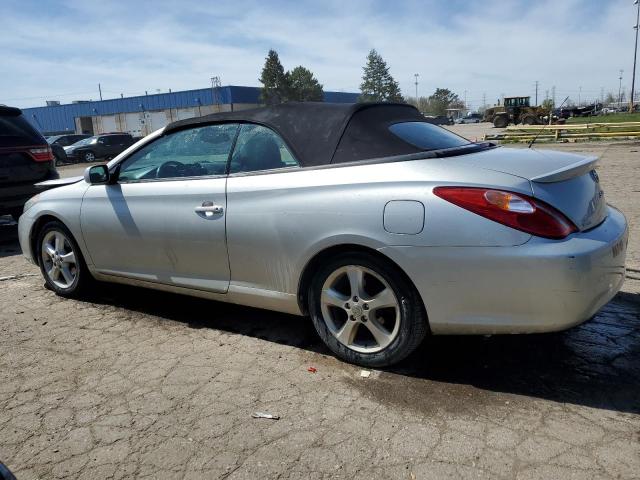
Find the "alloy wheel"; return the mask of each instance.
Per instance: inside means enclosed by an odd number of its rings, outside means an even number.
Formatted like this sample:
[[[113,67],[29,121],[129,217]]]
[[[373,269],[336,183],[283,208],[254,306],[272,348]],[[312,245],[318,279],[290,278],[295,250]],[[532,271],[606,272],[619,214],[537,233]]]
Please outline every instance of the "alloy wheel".
[[[60,288],[67,289],[72,286],[78,274],[78,266],[75,253],[69,240],[64,233],[56,230],[51,230],[43,237],[41,248],[41,259],[43,263],[45,273],[50,281]]]
[[[326,278],[321,291],[320,305],[323,319],[328,329],[337,340],[350,349],[360,353],[373,353],[378,352],[389,346],[398,335],[401,316],[400,306],[396,295],[391,287],[381,275],[366,267],[355,265],[347,265],[337,269]]]

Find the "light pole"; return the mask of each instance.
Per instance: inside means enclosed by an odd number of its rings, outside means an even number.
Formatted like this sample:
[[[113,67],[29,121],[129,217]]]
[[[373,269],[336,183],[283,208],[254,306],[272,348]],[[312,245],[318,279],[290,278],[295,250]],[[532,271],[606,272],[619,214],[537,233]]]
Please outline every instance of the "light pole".
[[[634,109],[634,96],[635,82],[636,64],[638,44],[638,33],[640,29],[640,0],[635,0],[634,4],[637,6],[637,15],[636,24],[633,28],[636,30],[635,39],[634,58],[633,65],[632,80],[630,97],[629,104],[629,113],[632,113]]]
[[[623,72],[622,68],[620,71],[619,80],[619,87],[618,104],[618,108],[622,107],[621,106],[622,99],[621,86]]]
[[[417,73],[414,74],[415,80],[415,90],[416,106],[420,107],[419,106],[418,91],[418,80],[419,74]]]

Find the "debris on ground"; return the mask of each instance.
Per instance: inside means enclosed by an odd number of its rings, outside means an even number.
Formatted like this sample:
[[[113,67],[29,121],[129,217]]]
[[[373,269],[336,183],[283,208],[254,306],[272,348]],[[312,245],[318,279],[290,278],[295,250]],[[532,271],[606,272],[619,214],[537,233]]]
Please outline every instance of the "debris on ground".
[[[256,412],[251,415],[254,418],[261,418],[275,420],[279,420],[281,416],[272,414],[261,412]]]
[[[371,371],[363,370],[361,370],[360,373],[360,377],[365,378],[369,378],[371,374]]]
[[[1,281],[14,280],[32,276],[36,276],[36,274],[16,274],[18,275],[14,275],[4,276],[0,277],[0,283]]]
[[[308,367],[307,371],[311,373],[316,373],[317,371],[317,369],[315,367],[311,366],[309,367]]]

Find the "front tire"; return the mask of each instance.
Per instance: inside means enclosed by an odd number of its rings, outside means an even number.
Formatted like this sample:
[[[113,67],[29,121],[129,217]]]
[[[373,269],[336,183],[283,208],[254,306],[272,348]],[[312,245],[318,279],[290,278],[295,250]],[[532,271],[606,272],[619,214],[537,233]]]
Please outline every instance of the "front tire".
[[[76,298],[81,296],[86,290],[93,279],[87,268],[81,252],[75,240],[68,229],[61,222],[53,221],[44,225],[38,235],[37,244],[38,248],[37,252],[39,265],[47,286],[57,294],[64,297]]]
[[[308,291],[309,310],[315,328],[322,340],[334,354],[345,361],[367,367],[385,367],[400,362],[416,349],[427,333],[427,320],[421,300],[416,290],[399,270],[389,262],[370,255],[356,252],[338,255],[320,269],[315,275]]]
[[[507,127],[509,123],[509,118],[505,115],[499,115],[495,116],[493,121],[494,127],[499,128],[503,128]]]

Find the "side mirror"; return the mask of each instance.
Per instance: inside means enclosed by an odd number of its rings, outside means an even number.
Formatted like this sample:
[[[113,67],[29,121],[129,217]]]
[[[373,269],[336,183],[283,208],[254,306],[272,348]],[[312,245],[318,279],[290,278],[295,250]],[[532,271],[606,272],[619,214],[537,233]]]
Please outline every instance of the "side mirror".
[[[84,173],[84,180],[88,183],[92,185],[99,184],[105,184],[109,182],[110,178],[110,174],[107,165],[95,165],[87,168]]]

